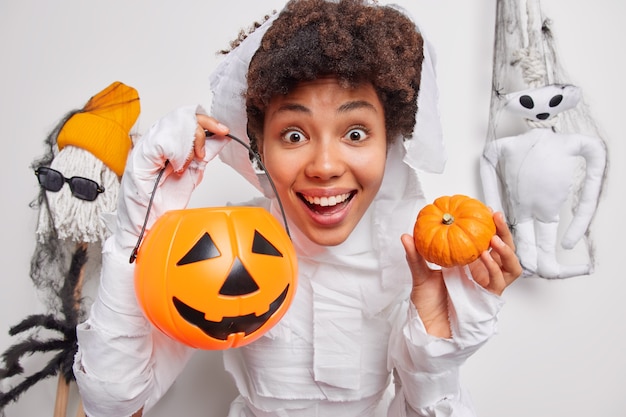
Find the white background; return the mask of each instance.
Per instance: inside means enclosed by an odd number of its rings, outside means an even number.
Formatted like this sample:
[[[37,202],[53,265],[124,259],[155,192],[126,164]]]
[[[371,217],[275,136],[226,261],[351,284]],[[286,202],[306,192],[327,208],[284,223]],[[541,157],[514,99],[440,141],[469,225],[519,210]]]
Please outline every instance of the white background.
[[[0,349],[4,350],[18,340],[8,336],[7,329],[28,315],[43,309],[40,297],[35,293],[28,274],[35,238],[36,212],[28,207],[39,191],[29,165],[43,154],[45,137],[66,111],[81,107],[91,96],[117,79],[138,89],[141,98],[140,132],[145,131],[161,115],[182,104],[210,104],[208,75],[218,59],[214,52],[227,46],[240,30],[285,2],[281,0],[263,1],[245,0],[218,1],[79,0],[1,0],[0,9],[0,121],[4,159],[0,165],[1,216],[0,221]],[[542,9],[551,20],[561,61],[574,83],[579,85],[607,141],[611,158],[609,177],[592,230],[595,236],[597,267],[594,275],[555,281],[534,278],[519,280],[507,291],[498,334],[466,364],[462,373],[481,417],[542,417],[625,416],[626,340],[624,320],[626,316],[623,240],[626,228],[622,209],[626,154],[622,130],[625,63],[622,43],[625,38],[626,3],[614,0],[576,1],[542,0]],[[415,15],[437,50],[442,116],[449,157],[444,175],[423,177],[429,197],[457,193],[481,196],[477,165],[484,143],[488,119],[495,9],[495,1],[431,0],[399,1]],[[220,352],[200,352],[151,415],[224,416],[235,393],[231,380],[223,371]],[[207,205],[245,199],[250,190],[238,176],[216,161],[209,168],[197,200]],[[7,417],[52,415],[57,380],[52,378],[41,382],[4,410]],[[44,360],[36,355],[23,359],[27,372],[38,370]],[[73,391],[71,407],[76,405]]]

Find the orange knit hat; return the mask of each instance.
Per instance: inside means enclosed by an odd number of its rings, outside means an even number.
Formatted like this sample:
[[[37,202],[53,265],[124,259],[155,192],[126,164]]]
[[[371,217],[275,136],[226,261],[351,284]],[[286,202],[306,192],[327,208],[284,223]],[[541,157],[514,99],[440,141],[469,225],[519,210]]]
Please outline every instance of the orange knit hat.
[[[89,100],[82,110],[70,117],[61,129],[57,137],[57,144],[60,151],[66,146],[75,146],[86,150],[94,155],[120,177],[123,173],[127,157],[132,145],[130,130],[136,122],[140,112],[139,96],[136,90],[120,82],[114,82]]]

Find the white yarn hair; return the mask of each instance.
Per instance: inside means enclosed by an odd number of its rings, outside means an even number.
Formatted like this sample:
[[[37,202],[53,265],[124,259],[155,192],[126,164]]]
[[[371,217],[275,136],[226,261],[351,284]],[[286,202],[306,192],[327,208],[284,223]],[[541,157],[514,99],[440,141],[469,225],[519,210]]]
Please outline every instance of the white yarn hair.
[[[42,203],[39,213],[39,219],[36,232],[40,242],[44,241],[46,235],[54,231],[59,239],[82,243],[104,242],[110,233],[107,229],[101,214],[114,211],[116,207],[120,183],[118,176],[100,160],[86,150],[73,146],[67,146],[60,151],[53,160],[50,167],[60,172],[67,178],[78,176],[88,178],[103,186],[105,190],[92,202],[82,200],[73,196],[68,185],[64,185],[60,191],[56,192],[45,191],[48,204]]]

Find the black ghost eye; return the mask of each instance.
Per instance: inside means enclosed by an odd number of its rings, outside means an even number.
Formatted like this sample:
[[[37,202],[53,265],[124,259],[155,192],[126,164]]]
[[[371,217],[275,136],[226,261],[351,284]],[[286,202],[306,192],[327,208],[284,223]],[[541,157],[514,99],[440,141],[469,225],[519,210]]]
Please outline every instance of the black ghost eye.
[[[205,233],[187,253],[186,255],[177,262],[177,266],[179,266],[197,262],[213,258],[219,257],[221,254],[214,242],[208,233]]]
[[[551,107],[555,107],[559,105],[562,101],[563,99],[563,95],[559,95],[561,94],[557,95],[554,95],[556,96],[552,97],[549,103],[550,108]]]
[[[272,256],[283,257],[282,253],[263,236],[259,232],[255,230],[254,239],[253,237],[252,253],[261,254]]]
[[[528,95],[524,95],[519,98],[520,105],[521,104],[524,108],[531,109],[534,107],[534,102],[532,98]]]

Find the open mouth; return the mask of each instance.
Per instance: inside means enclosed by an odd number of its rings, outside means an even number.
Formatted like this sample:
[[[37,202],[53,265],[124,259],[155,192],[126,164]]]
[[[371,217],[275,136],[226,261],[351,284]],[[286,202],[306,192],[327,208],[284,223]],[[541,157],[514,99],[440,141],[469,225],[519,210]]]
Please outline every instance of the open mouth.
[[[204,333],[213,338],[219,340],[226,340],[230,334],[243,333],[246,335],[253,333],[266,323],[285,301],[289,287],[289,283],[281,294],[271,303],[268,311],[258,317],[253,313],[246,315],[234,317],[224,317],[220,322],[211,321],[205,319],[205,313],[195,309],[186,304],[178,298],[173,297],[173,303],[180,316],[191,324],[201,329]]]
[[[306,204],[311,210],[321,214],[337,212],[346,206],[352,198],[356,195],[356,191],[340,194],[330,196],[308,196],[298,193],[299,198],[306,203]]]

